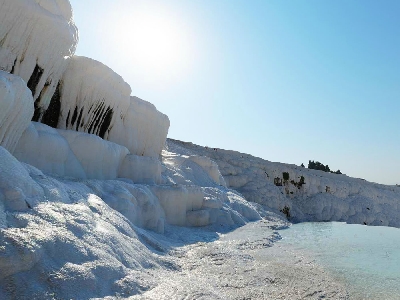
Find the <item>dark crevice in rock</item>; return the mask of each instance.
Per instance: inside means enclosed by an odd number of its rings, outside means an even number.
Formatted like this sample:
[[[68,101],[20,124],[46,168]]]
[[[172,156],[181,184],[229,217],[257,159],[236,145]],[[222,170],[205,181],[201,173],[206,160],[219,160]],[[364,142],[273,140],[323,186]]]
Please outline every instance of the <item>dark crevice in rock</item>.
[[[66,128],[68,128],[68,126],[70,115],[70,111],[68,111],[68,114],[66,119],[66,123],[65,124]]]
[[[103,108],[98,115],[97,119],[96,117],[96,122],[94,130],[94,134],[99,135],[101,127],[105,119],[106,113],[107,115],[108,108],[106,108],[105,103],[102,104],[104,104]]]
[[[93,133],[93,132],[95,128],[96,123],[98,115],[98,112],[101,108],[103,103],[99,103],[101,104],[97,105],[93,113],[94,116],[90,119],[90,121],[88,125],[89,126],[88,131],[88,133]]]
[[[100,129],[99,136],[102,138],[104,138],[105,134],[109,127],[110,126],[113,114],[113,110],[109,107],[108,107]]]
[[[78,131],[79,127],[79,125],[81,121],[82,116],[84,107],[82,107],[80,111],[78,119],[76,125],[76,131]]]
[[[54,128],[57,128],[57,126],[60,114],[61,106],[61,102],[60,97],[61,99],[60,87],[60,83],[58,83],[58,84],[50,102],[49,106],[45,112],[42,118],[41,122],[45,124]]]
[[[92,104],[89,109],[88,111],[88,115],[90,113],[93,108],[94,105]]]
[[[71,121],[71,127],[74,125],[77,118],[78,112],[78,108],[76,105]]]
[[[15,68],[15,66],[17,62],[17,57],[14,61],[12,68],[10,72],[12,74],[14,74]]]
[[[91,133],[95,134],[99,132],[99,126],[101,123],[103,114],[105,110],[105,106],[103,101],[96,109],[94,113],[95,117],[92,119],[92,123],[90,127],[90,133]]]
[[[39,122],[40,118],[42,114],[42,111],[40,107],[38,107],[38,101],[35,101],[34,108],[35,106],[34,114],[32,118],[32,121]]]
[[[35,68],[27,84],[28,88],[32,91],[32,95],[34,96],[36,92],[36,88],[40,80],[44,70],[36,64]]]
[[[3,39],[0,40],[0,47],[2,47],[7,37],[7,33],[3,38]]]
[[[32,121],[38,122],[42,122],[42,120],[41,120],[45,111],[40,105],[41,97],[42,99],[42,94],[46,92],[46,91],[50,85],[50,83],[48,82],[46,82],[42,90],[39,95],[34,104],[35,110],[34,115],[32,119]]]

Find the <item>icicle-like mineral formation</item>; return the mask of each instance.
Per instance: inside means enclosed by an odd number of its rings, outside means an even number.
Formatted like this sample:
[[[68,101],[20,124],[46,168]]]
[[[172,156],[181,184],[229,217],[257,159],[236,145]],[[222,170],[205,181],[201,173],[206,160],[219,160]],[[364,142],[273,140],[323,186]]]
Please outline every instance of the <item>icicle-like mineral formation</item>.
[[[154,105],[136,97],[131,97],[131,87],[124,81],[122,77],[100,62],[84,57],[74,56],[70,61],[62,80],[63,84],[60,90],[61,102],[61,109],[57,127],[61,129],[74,130],[97,135],[105,139],[127,147],[132,154],[143,156],[158,157],[164,145],[169,127],[169,120],[167,116],[158,111]]]
[[[24,81],[19,77],[6,72],[0,71],[0,146],[2,146],[11,152],[15,149],[16,144],[24,131],[30,124],[30,120],[33,114],[33,102],[31,94]]]
[[[77,30],[72,20],[72,10],[68,0],[58,0],[54,1],[46,0],[0,0],[0,69],[18,75],[25,81],[32,92],[35,103],[35,111],[34,120],[41,120],[51,101],[59,83],[61,77],[66,68],[68,59],[74,54],[78,38]]]

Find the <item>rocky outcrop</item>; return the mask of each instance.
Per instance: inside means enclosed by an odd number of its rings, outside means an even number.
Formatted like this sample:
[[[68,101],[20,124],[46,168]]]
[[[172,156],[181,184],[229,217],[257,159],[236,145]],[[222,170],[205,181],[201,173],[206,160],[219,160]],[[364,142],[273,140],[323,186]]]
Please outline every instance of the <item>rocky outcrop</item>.
[[[18,0],[14,1],[0,0],[0,70],[18,75],[25,81],[33,96],[35,111],[32,120],[40,122],[55,128],[78,131],[92,134],[127,147],[132,154],[143,156],[158,157],[164,145],[169,126],[168,117],[161,113],[151,104],[136,97],[131,97],[131,88],[120,76],[101,63],[88,58],[73,56],[78,39],[78,32],[72,20],[72,10],[68,0]]]
[[[21,135],[30,124],[30,120],[33,114],[33,103],[32,96],[24,81],[19,77],[0,70],[0,145],[11,152],[13,152]]]
[[[73,177],[79,179],[86,179],[87,177],[86,173],[82,165],[75,155],[66,139],[61,136],[57,130],[43,124],[35,122],[31,122],[30,126],[25,130],[20,139],[13,154],[19,161],[32,165],[46,173],[58,176],[62,176]]]
[[[129,149],[131,153],[141,156],[146,156],[158,158],[164,146],[170,124],[169,118],[164,114],[158,111],[154,105],[137,97],[130,97],[129,110],[121,112],[120,116],[110,130],[106,138],[111,141],[125,146]]]
[[[74,53],[78,38],[77,30],[72,20],[72,10],[68,0],[51,1],[47,0],[0,0],[0,69],[20,76],[27,84],[32,93],[35,104],[35,120],[41,120],[51,101],[61,78],[67,66],[68,60]]]
[[[341,221],[369,225],[400,227],[400,188],[396,186],[389,186],[373,183],[360,179],[352,178],[342,174],[334,174],[321,171],[308,169],[298,166],[271,162],[243,153],[215,148],[203,147],[188,143],[168,139],[167,146],[169,151],[182,154],[187,156],[194,155],[207,156],[217,163],[228,187],[236,190],[245,196],[248,201],[259,203],[269,210],[279,213],[280,212],[294,222],[307,221]]]
[[[131,90],[130,86],[119,75],[103,64],[95,60],[84,57],[74,56],[69,62],[68,67],[62,78],[63,83],[60,90],[61,102],[60,118],[57,123],[57,127],[61,129],[71,130],[94,134],[106,139],[110,129],[114,124],[129,107]]]
[[[75,56],[70,59],[68,67],[62,78],[62,84],[59,89],[60,97],[59,119],[54,123],[57,128],[82,132],[96,135],[102,138],[124,146],[133,154],[158,158],[164,145],[169,126],[169,120],[167,116],[161,113],[151,104],[136,97],[131,97],[131,88],[122,78],[108,67],[97,61],[84,57]]]

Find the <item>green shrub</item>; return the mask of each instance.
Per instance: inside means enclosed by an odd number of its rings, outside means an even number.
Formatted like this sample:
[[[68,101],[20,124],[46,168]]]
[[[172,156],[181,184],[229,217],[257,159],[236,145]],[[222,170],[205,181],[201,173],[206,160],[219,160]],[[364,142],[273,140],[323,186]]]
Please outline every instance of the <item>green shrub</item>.
[[[339,171],[341,170],[334,171],[336,172],[330,170],[329,166],[327,164],[326,166],[318,161],[314,162],[314,161],[309,160],[308,167],[310,169],[321,170],[321,171],[333,173],[338,174],[343,174]]]
[[[279,211],[286,215],[287,219],[289,219],[291,217],[290,212],[290,207],[289,207],[285,205],[283,209],[282,209]]]
[[[283,172],[283,179],[286,181],[290,180],[289,179],[289,173],[287,172]]]

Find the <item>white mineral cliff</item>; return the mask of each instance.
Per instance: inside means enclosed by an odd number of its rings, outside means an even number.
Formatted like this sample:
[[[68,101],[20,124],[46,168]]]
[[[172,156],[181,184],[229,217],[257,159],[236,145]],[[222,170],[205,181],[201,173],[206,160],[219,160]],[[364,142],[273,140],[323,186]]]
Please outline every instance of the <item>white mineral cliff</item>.
[[[188,156],[193,155],[208,156],[217,163],[220,171],[223,176],[228,187],[238,191],[249,201],[261,204],[267,209],[276,212],[285,211],[293,222],[310,221],[341,221],[352,223],[381,226],[400,227],[400,188],[396,186],[389,186],[373,183],[360,179],[352,178],[342,174],[334,174],[316,170],[307,169],[300,166],[271,162],[246,154],[222,149],[203,147],[188,143],[168,139],[167,147],[169,151]]]
[[[19,77],[13,75],[6,72],[0,71],[0,145],[10,151],[14,150],[18,141],[25,129],[29,126],[33,113],[33,105],[32,94],[26,86],[26,83]]]
[[[68,58],[74,54],[78,38],[77,30],[72,20],[72,13],[70,4],[68,0],[47,1],[19,0],[12,1],[8,0],[0,0],[0,18],[1,22],[0,33],[0,69],[18,75],[25,81],[32,92],[38,120],[47,108],[61,78],[67,66]]]
[[[235,250],[270,246],[280,237],[269,228],[286,226],[286,217],[295,221],[317,220],[322,221],[334,220],[373,225],[400,226],[400,188],[374,184],[342,175],[328,174],[295,166],[268,162],[246,154],[218,149],[209,149],[178,141],[166,140],[170,120],[152,104],[131,95],[131,88],[120,76],[103,64],[88,58],[74,56],[78,33],[72,19],[72,10],[68,0],[0,0],[0,126],[0,299],[68,299],[148,297],[187,298],[219,298],[210,286],[218,280],[204,278],[204,272],[213,271],[202,263],[194,263],[193,255],[199,255],[218,265],[218,261],[234,259],[242,275],[246,274],[249,255]],[[268,237],[258,237],[248,242],[230,241],[222,244],[234,247],[220,251],[217,241],[209,252],[202,243],[189,246],[200,241],[213,242],[220,234],[257,219],[261,233],[268,232]],[[328,287],[324,276],[320,281],[310,288],[302,288],[311,294],[328,295],[320,290]],[[269,280],[265,263],[261,272],[256,272],[253,279]],[[220,294],[223,300],[236,294],[233,288],[224,294],[222,286]],[[192,278],[190,271],[202,265],[199,270]],[[184,244],[189,247],[182,259]],[[277,282],[279,288],[285,289],[286,284]],[[229,282],[230,268],[224,275]],[[330,294],[340,295],[335,287]],[[247,285],[250,289],[253,281],[248,279]],[[265,295],[262,288],[257,295]],[[270,295],[278,295],[276,288]],[[234,278],[237,285],[241,280]]]

